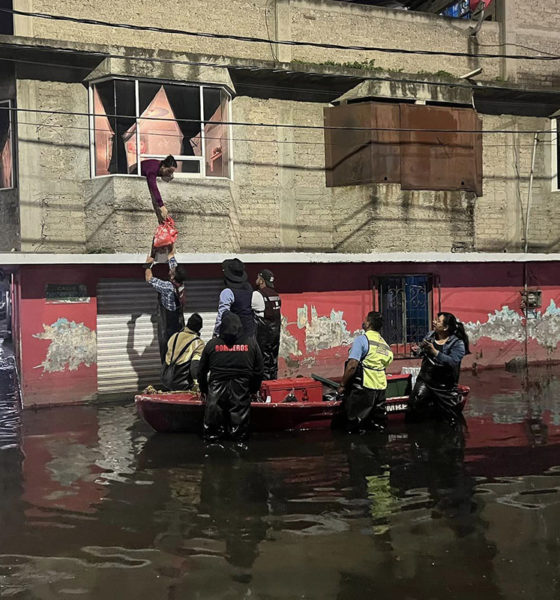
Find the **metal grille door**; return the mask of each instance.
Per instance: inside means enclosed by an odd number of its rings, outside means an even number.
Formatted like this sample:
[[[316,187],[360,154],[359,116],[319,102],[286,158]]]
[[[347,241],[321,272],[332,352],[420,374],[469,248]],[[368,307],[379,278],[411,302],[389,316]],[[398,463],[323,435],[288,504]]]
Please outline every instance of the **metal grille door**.
[[[161,368],[155,315],[157,310],[157,294],[153,288],[141,280],[106,279],[99,282],[97,289],[98,308],[97,327],[98,393],[103,394],[123,392],[133,392],[150,385],[159,386]],[[222,281],[214,278],[204,280],[191,280],[186,283],[186,298],[185,317],[196,311],[203,317],[203,328],[201,336],[204,341],[211,339],[216,318],[219,294],[223,287]]]
[[[157,294],[153,288],[141,280],[108,279],[100,281],[97,288],[98,309],[97,324],[98,393],[102,394],[111,393],[136,391],[150,384],[158,385],[161,367],[155,317],[157,306]]]

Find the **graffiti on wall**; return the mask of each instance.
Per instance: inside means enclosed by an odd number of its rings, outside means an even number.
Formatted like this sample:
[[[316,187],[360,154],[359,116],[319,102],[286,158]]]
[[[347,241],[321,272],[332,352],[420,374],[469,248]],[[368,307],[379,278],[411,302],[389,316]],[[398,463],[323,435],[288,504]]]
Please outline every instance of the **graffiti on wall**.
[[[492,313],[488,313],[488,321],[481,323],[481,321],[465,323],[465,328],[469,336],[471,343],[476,344],[481,338],[486,337],[496,341],[515,341],[522,342],[525,338],[525,319],[522,315],[506,305]],[[528,337],[533,339],[550,351],[555,350],[560,341],[560,310],[552,299],[545,311],[533,311],[527,320],[527,331]]]
[[[81,323],[77,323],[60,317],[56,322],[50,325],[43,324],[43,331],[32,336],[36,338],[50,341],[45,360],[34,368],[42,368],[44,372],[59,372],[67,370],[74,371],[82,364],[88,367],[96,362],[96,333]]]

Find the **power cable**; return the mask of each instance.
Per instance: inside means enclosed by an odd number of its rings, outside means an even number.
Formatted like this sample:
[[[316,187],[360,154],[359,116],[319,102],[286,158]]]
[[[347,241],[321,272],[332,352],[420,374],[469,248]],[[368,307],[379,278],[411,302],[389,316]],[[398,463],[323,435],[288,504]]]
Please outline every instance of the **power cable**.
[[[136,31],[162,33],[214,39],[221,39],[252,43],[258,43],[294,46],[304,46],[328,49],[358,51],[435,56],[447,56],[473,58],[492,59],[500,58],[518,60],[531,60],[554,61],[560,60],[560,56],[547,56],[504,54],[490,54],[437,50],[419,50],[399,48],[391,48],[357,45],[347,45],[317,42],[293,40],[275,40],[250,36],[190,31],[180,29],[138,25],[122,23],[116,23],[94,19],[73,17],[65,15],[55,15],[46,13],[22,11],[16,9],[0,8],[0,12],[8,13],[14,15],[58,21],[65,21],[74,23],[125,29]]]
[[[305,145],[334,146],[340,146],[340,144],[330,143],[321,141],[285,140],[254,138],[242,138],[230,136],[210,136],[205,134],[205,139],[230,141],[235,142],[266,143],[282,144]],[[115,132],[102,127],[83,127],[72,125],[60,125],[48,122],[36,123],[18,120],[18,125],[23,125],[34,126],[40,128],[53,128],[83,131],[89,131],[111,133],[115,136]],[[148,131],[140,134],[145,135],[170,138],[180,138],[184,137],[180,135],[152,132]],[[496,147],[511,147],[511,144],[485,144],[485,148]],[[547,141],[542,140],[540,143],[547,145],[557,144],[555,140]],[[532,147],[532,144],[517,144],[518,147]],[[547,131],[551,135],[556,135],[553,131]],[[507,132],[513,134],[519,133],[516,131]]]
[[[80,112],[14,107],[4,107],[0,106],[0,110],[16,112],[48,114],[53,115],[58,115],[92,117],[99,116],[118,119],[129,119],[147,121],[179,122],[196,123],[209,123],[213,125],[243,126],[247,127],[312,130],[324,130],[395,132],[404,133],[411,132],[442,133],[455,134],[459,133],[484,134],[497,134],[512,133],[525,134],[548,133],[548,130],[537,129],[525,130],[459,130],[440,129],[430,128],[390,128],[370,127],[311,125],[276,123],[254,123],[238,121],[205,121],[200,119],[151,117],[111,114],[100,114],[85,112]]]

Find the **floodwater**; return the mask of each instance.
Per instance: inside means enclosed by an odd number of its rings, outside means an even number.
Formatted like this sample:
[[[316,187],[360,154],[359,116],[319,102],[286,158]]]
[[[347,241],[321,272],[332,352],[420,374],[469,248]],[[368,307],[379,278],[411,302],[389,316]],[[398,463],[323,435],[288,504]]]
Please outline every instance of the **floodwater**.
[[[348,436],[324,432],[252,438],[246,450],[229,447],[207,451],[197,436],[156,435],[138,419],[131,404],[25,411],[21,435],[8,397],[0,401],[0,597],[26,600],[78,598],[127,599],[345,599],[368,598],[413,600],[518,599],[558,600],[560,591],[560,375],[558,371],[532,371],[528,378],[495,370],[462,379],[473,388],[467,412],[468,432],[434,425],[392,426],[389,435]]]

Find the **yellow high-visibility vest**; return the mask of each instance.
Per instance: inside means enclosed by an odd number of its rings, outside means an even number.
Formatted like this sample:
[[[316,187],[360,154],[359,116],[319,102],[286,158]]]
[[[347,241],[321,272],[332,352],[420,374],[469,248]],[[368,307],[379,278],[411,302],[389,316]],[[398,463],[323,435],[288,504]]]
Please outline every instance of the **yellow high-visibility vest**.
[[[387,385],[387,381],[385,369],[393,360],[393,353],[389,346],[381,336],[379,332],[368,330],[365,334],[369,343],[369,349],[366,357],[362,360],[363,372],[363,387],[370,389],[386,389]]]

